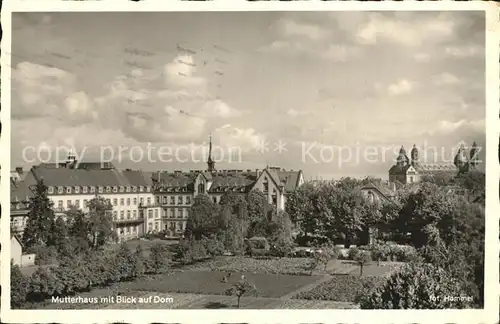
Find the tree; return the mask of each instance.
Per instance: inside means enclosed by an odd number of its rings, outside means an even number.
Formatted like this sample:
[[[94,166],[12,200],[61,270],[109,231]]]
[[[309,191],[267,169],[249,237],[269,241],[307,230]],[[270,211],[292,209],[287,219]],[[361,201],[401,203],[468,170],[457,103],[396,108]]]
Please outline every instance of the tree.
[[[113,222],[112,211],[112,206],[108,200],[98,196],[89,201],[88,206],[89,211],[87,215],[88,227],[90,233],[91,245],[96,250],[100,248],[111,241],[117,241],[117,236]]]
[[[26,277],[22,274],[19,265],[14,265],[12,261],[11,263],[10,288],[11,292],[11,296],[10,300],[11,304],[11,308],[20,308],[25,304],[26,300],[26,296],[28,291],[27,289],[28,281]]]
[[[293,248],[292,230],[291,228],[292,224],[288,215],[285,211],[279,211],[274,222],[274,229],[270,239],[271,241],[271,251],[277,256],[281,257],[285,257],[292,252]]]
[[[161,273],[167,270],[167,268],[169,261],[169,254],[168,249],[166,245],[161,243],[157,243],[151,247],[150,252],[151,264],[154,272],[157,273]]]
[[[67,247],[69,243],[68,234],[68,229],[66,223],[62,217],[59,217],[55,220],[51,234],[50,241],[50,245],[52,245],[56,247],[58,251],[64,251]]]
[[[91,237],[91,231],[90,224],[85,214],[81,210],[77,209],[70,209],[66,215],[68,231],[68,234],[70,238],[70,242],[68,247],[71,252],[76,254],[88,251],[92,244]]]
[[[146,259],[144,256],[144,252],[140,243],[137,247],[135,252],[133,256],[132,268],[132,272],[134,277],[141,277],[146,271]]]
[[[359,265],[360,269],[360,278],[363,274],[363,270],[364,266],[368,264],[372,261],[371,259],[371,255],[370,253],[366,251],[362,251],[356,256],[355,260],[358,265]]]
[[[219,210],[219,206],[215,204],[208,195],[202,194],[204,195],[199,195],[194,198],[194,202],[191,208],[184,235],[187,238],[194,238],[199,241],[203,235],[209,235],[213,233],[217,233],[220,227],[219,221],[220,217]]]
[[[206,252],[210,257],[214,258],[214,257],[222,255],[224,252],[224,245],[223,243],[218,237],[214,235],[215,236],[209,237],[211,238],[203,237],[201,243],[204,247]]]
[[[247,194],[246,199],[247,212],[249,224],[249,229],[247,237],[262,236],[266,236],[267,232],[268,223],[269,223],[268,217],[268,213],[271,209],[271,207],[267,201],[266,197],[262,191],[258,190],[252,190]]]
[[[40,179],[32,190],[34,195],[30,198],[28,218],[26,226],[24,230],[22,241],[25,248],[28,248],[38,244],[45,245],[50,242],[49,241],[55,220],[54,212],[52,208],[53,204],[48,197],[48,187],[44,184],[44,180]]]
[[[120,279],[129,279],[134,276],[134,255],[125,243],[121,243],[119,249],[116,254],[116,263],[117,267],[116,268],[117,274]]]
[[[432,265],[418,262],[412,262],[399,271],[391,275],[385,284],[376,287],[360,295],[359,303],[362,309],[435,309],[466,308],[471,306],[471,300],[463,295],[463,287],[460,282],[443,269]],[[454,298],[444,298],[451,296]]]
[[[226,291],[226,295],[231,296],[236,296],[237,298],[237,307],[239,310],[240,306],[240,300],[241,298],[244,294],[256,292],[256,288],[255,285],[251,284],[245,279],[241,279],[241,280],[235,283],[229,288]]]

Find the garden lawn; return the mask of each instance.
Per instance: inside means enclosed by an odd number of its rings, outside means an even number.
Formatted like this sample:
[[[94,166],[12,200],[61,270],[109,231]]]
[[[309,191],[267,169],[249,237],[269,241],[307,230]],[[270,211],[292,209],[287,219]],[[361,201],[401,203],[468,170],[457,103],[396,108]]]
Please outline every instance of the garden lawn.
[[[162,293],[189,293],[219,295],[224,295],[226,290],[234,283],[240,280],[243,273],[248,281],[256,286],[257,290],[255,296],[264,297],[273,297],[277,298],[295,291],[304,286],[318,281],[323,277],[317,276],[300,276],[288,275],[266,274],[257,274],[246,272],[233,272],[227,283],[220,282],[227,272],[213,271],[177,271],[166,275],[160,276],[156,276],[154,280],[140,279],[133,282],[120,284],[120,289],[127,291],[146,291]]]

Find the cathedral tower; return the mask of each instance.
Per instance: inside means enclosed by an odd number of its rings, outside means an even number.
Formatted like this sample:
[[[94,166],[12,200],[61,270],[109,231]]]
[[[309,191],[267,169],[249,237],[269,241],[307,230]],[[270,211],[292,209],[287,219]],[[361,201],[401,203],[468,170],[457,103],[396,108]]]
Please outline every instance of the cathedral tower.
[[[212,160],[212,155],[211,157],[212,151],[212,137],[210,133],[209,144],[209,151],[207,163],[208,167],[207,171],[210,172],[214,172],[215,170],[215,161]]]

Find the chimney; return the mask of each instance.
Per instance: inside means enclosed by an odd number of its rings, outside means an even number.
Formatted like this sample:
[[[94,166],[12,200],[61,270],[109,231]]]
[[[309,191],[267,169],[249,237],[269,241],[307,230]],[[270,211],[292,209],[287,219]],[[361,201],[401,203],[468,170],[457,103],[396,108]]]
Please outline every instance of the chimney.
[[[260,170],[258,169],[256,169],[256,177],[258,178],[260,175]]]

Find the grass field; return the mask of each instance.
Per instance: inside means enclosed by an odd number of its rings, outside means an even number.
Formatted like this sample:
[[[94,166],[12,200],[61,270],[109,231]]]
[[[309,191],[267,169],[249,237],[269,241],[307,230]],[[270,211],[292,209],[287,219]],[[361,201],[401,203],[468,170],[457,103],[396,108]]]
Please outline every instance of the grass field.
[[[247,280],[258,288],[255,296],[264,297],[280,297],[290,293],[304,286],[309,285],[323,278],[319,276],[301,276],[270,274],[261,274],[233,272],[227,283],[220,282],[227,272],[211,271],[183,271],[181,272],[174,272],[168,275],[160,276],[156,276],[155,280],[151,280],[143,279],[128,283],[121,284],[120,288],[126,291],[146,291],[164,293],[188,293],[218,295],[224,295],[226,290],[230,287],[232,283],[239,281],[243,273]]]

